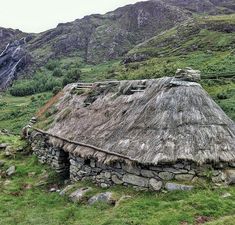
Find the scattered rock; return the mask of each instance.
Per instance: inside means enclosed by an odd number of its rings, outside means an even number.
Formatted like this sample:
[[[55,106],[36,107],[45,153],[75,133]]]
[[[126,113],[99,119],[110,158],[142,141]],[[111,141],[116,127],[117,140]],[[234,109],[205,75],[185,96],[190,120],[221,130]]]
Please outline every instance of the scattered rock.
[[[23,152],[25,150],[22,148],[18,148],[17,147],[16,152]]]
[[[6,172],[6,173],[8,176],[12,176],[15,172],[16,170],[15,166],[12,166],[8,168]]]
[[[223,198],[227,198],[233,196],[229,193],[228,192],[224,193],[221,197]]]
[[[57,192],[57,189],[55,188],[50,188],[49,192]]]
[[[35,123],[37,122],[37,118],[36,117],[32,117],[30,121],[30,122],[34,124]]]
[[[7,146],[5,150],[5,156],[7,157],[14,156],[14,150],[11,146]]]
[[[109,187],[109,185],[105,183],[101,183],[100,186],[101,188],[105,188]]]
[[[155,191],[157,191],[161,190],[162,186],[163,186],[163,182],[161,181],[155,180],[157,179],[152,178],[151,180],[150,178],[149,184],[150,188]]]
[[[59,194],[62,196],[66,195],[74,186],[75,185],[70,185],[66,186],[62,191],[61,190]]]
[[[11,182],[10,180],[5,180],[4,185],[4,186],[8,186]]]
[[[181,190],[186,191],[192,190],[194,187],[194,186],[180,184],[174,183],[166,183],[166,184],[165,188],[169,191]]]
[[[3,143],[1,144],[0,145],[0,150],[3,150],[7,148],[8,144],[4,143]]]
[[[80,202],[83,198],[86,193],[91,190],[93,189],[89,187],[84,187],[86,188],[80,188],[69,195],[70,200],[73,202]]]
[[[113,193],[111,192],[104,192],[106,193],[101,193],[94,196],[89,199],[88,202],[91,206],[92,205],[98,202],[104,202],[110,204],[115,204],[115,201],[113,197]]]
[[[235,184],[235,170],[226,170],[225,172],[226,176],[226,180],[227,184],[232,185],[230,184]]]
[[[125,174],[123,177],[123,181],[127,183],[142,187],[148,187],[148,179],[143,177],[138,176],[130,174]]]

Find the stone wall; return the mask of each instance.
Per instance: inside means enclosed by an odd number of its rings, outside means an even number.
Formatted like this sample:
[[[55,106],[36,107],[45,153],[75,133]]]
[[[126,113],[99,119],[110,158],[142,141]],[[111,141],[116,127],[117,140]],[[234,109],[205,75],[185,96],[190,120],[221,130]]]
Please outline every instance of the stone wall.
[[[59,173],[70,178],[74,182],[88,179],[102,187],[108,187],[116,184],[135,187],[136,189],[145,190],[149,189],[152,190],[157,191],[163,188],[170,189],[189,189],[193,186],[182,185],[182,183],[194,184],[209,181],[216,183],[227,183],[231,184],[235,182],[234,164],[219,164],[215,165],[207,164],[199,166],[191,162],[179,162],[173,165],[167,165],[167,164],[155,166],[146,166],[138,164],[114,163],[108,165],[98,162],[95,158],[86,159],[76,156],[71,153],[67,153],[61,148],[56,148],[50,145],[45,138],[38,138],[32,141],[32,148],[41,163],[46,163],[52,166]]]
[[[223,168],[215,168],[209,164],[201,166],[196,166],[195,164],[188,162],[183,162],[172,165],[146,166],[133,164],[134,165],[128,165],[124,163],[115,163],[111,165],[105,165],[96,161],[95,159],[84,159],[70,154],[70,179],[73,181],[85,180],[87,179],[91,180],[98,185],[103,187],[107,187],[111,186],[115,184],[121,184],[126,186],[131,185],[138,189],[148,189],[157,191],[165,187],[168,187],[172,181],[179,183],[184,183],[199,184],[203,182],[210,181],[217,183],[222,183],[228,181],[228,176]],[[228,164],[228,169],[230,167]],[[230,170],[225,171],[231,171],[231,167]]]
[[[33,141],[31,145],[34,153],[38,158],[39,162],[43,164],[47,164],[51,166],[58,173],[63,177],[69,177],[69,171],[70,167],[69,158],[69,154],[63,151],[62,149],[56,148],[48,144],[44,139],[40,140],[37,139]]]

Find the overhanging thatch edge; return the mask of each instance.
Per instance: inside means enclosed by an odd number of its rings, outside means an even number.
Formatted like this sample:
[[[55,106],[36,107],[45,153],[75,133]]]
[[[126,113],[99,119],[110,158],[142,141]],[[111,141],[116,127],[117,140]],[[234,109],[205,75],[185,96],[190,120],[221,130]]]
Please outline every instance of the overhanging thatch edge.
[[[110,156],[113,156],[121,158],[125,160],[128,160],[132,162],[138,163],[138,161],[127,156],[122,155],[118,153],[110,152],[106,150],[102,149],[92,145],[87,144],[80,142],[74,141],[61,137],[57,135],[52,134],[37,128],[31,128],[34,130],[45,135],[47,135],[58,139],[64,141],[68,143],[77,145],[93,149],[99,152],[105,153],[106,154]]]

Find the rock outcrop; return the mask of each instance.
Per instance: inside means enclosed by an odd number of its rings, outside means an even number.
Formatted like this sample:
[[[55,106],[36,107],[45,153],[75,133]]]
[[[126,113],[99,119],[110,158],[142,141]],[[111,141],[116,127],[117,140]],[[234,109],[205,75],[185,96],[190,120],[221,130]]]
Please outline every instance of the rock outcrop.
[[[13,42],[16,40],[18,40],[22,38],[27,35],[28,34],[26,34],[21,31],[17,29],[15,30],[16,29],[6,28],[0,27],[0,52],[2,52],[5,48],[8,43]]]
[[[18,40],[28,35],[18,30],[0,28],[0,53],[8,43],[14,43],[7,46],[7,59],[0,64],[1,71],[0,84],[0,88],[3,89],[9,85],[16,76],[18,70],[22,70],[27,62],[25,55],[25,48],[30,53],[33,59],[29,69],[36,67],[43,66],[51,59],[63,57],[80,57],[84,62],[93,63],[100,63],[125,56],[124,63],[127,63],[146,60],[150,57],[162,54],[161,47],[173,38],[176,40],[170,42],[174,44],[169,49],[175,48],[181,41],[186,39],[189,35],[182,32],[182,36],[172,35],[164,42],[150,44],[151,52],[139,52],[132,54],[127,54],[133,47],[141,45],[145,50],[147,41],[155,37],[159,39],[158,35],[170,29],[191,19],[194,13],[216,14],[229,13],[235,13],[233,0],[205,0],[201,1],[197,0],[152,0],[150,1],[138,2],[132,5],[128,5],[102,15],[98,14],[91,15],[68,23],[61,23],[55,28],[38,34],[32,35],[33,39],[25,47],[16,45],[14,41]],[[202,28],[230,33],[234,31],[234,25],[226,23],[215,25],[209,23],[201,24]],[[196,27],[190,35],[190,37],[201,30]],[[17,48],[17,54],[14,53]],[[3,56],[1,55],[1,62]]]
[[[17,73],[21,70],[23,70],[27,64],[29,64],[30,60],[30,56],[28,52],[26,50],[24,46],[29,38],[23,38],[18,41],[14,41],[13,43],[9,43],[0,55],[0,91],[4,90],[11,85],[12,81],[17,78]]]

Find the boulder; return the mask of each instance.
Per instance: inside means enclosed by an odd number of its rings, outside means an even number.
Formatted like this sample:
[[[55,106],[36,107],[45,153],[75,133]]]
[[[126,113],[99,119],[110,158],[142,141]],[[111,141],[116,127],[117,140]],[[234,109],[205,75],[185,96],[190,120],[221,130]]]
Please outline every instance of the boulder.
[[[0,150],[3,150],[7,148],[8,144],[4,143],[3,143],[1,144],[0,145]]]
[[[110,186],[110,185],[105,183],[101,183],[100,186],[102,188],[106,188]]]
[[[61,190],[59,194],[62,196],[66,195],[74,186],[73,185],[70,185],[66,186],[62,191]]]
[[[186,185],[175,183],[166,183],[165,188],[169,191],[173,191],[177,190],[188,191],[193,189],[195,187],[190,185]]]
[[[115,202],[114,198],[113,197],[113,193],[111,192],[104,192],[106,193],[101,193],[94,196],[89,199],[88,202],[91,206],[92,205],[98,202],[104,202],[110,204],[114,204]]]
[[[84,187],[86,188],[80,188],[75,191],[69,195],[70,200],[74,202],[80,202],[83,198],[86,193],[91,190],[93,189],[89,187]]]
[[[152,190],[157,191],[161,190],[161,189],[163,185],[163,183],[164,182],[160,181],[157,180],[153,178],[149,180],[149,186]]]
[[[142,177],[130,174],[125,174],[123,177],[123,181],[129,184],[130,184],[142,187],[148,187],[148,184],[149,182],[147,178]]]
[[[8,176],[12,176],[15,172],[16,170],[15,166],[12,166],[8,168],[6,172],[6,173]]]
[[[14,150],[11,146],[7,146],[5,150],[5,153],[4,153],[6,157],[14,156]]]
[[[226,177],[226,182],[230,185],[231,184],[235,184],[235,170],[227,170],[225,171]]]

